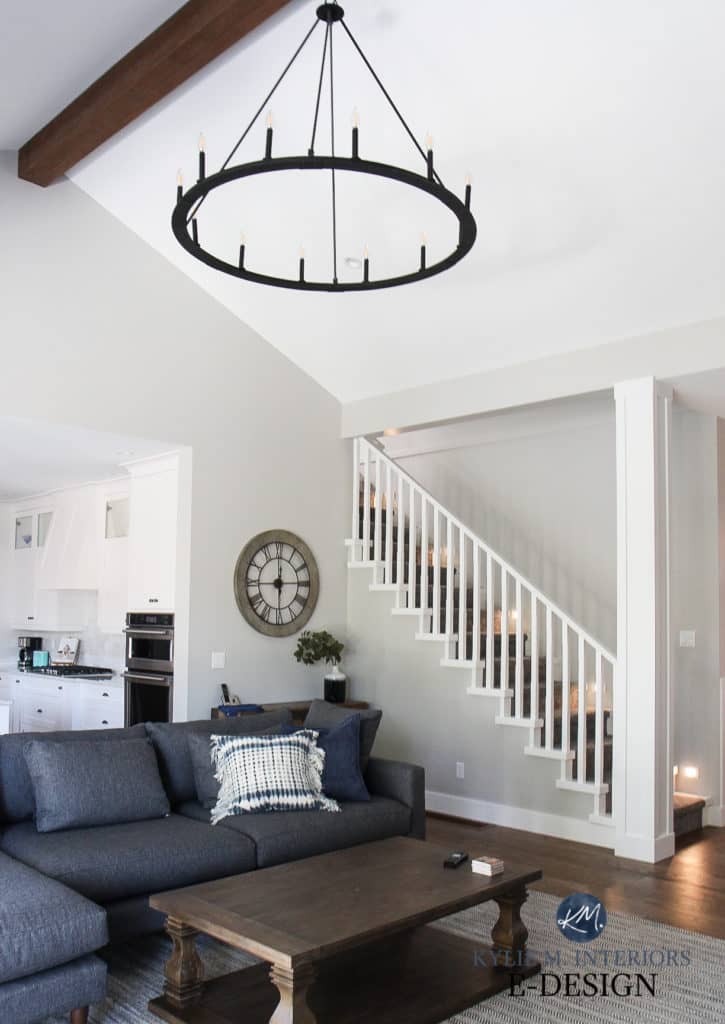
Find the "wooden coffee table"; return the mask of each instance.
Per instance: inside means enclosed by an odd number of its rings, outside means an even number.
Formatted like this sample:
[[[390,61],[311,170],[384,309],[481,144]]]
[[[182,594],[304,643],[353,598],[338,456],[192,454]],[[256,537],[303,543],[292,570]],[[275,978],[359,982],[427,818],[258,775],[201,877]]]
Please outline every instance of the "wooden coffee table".
[[[504,874],[490,878],[472,873],[469,863],[455,870],[444,870],[442,861],[449,851],[411,838],[393,838],[154,896],[150,905],[167,915],[167,930],[175,946],[166,967],[164,993],[148,1005],[154,1014],[170,1024],[348,1024],[435,1024],[508,987],[511,972],[527,977],[539,971],[541,965],[525,956],[527,933],[519,912],[527,896],[526,885],[543,877],[541,871],[508,865]],[[265,962],[205,983],[195,940],[202,932]],[[494,899],[500,914],[491,936],[494,945],[453,934],[431,924],[443,917]]]

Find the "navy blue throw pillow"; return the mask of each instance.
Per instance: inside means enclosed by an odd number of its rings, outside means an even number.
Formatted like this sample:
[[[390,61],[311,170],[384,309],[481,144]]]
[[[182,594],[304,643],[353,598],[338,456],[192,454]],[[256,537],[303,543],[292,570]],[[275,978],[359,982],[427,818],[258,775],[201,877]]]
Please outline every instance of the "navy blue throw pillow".
[[[315,729],[318,734],[317,744],[325,753],[325,763],[322,778],[322,787],[325,795],[339,801],[360,802],[370,800],[370,795],[366,787],[360,767],[360,716],[354,713],[332,729]]]

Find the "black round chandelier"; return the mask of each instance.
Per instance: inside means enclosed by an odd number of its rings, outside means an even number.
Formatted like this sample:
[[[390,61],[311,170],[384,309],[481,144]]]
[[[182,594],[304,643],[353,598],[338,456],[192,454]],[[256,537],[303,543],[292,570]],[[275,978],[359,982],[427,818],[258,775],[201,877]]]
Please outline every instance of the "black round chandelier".
[[[255,283],[297,290],[336,292],[375,290],[413,283],[442,273],[463,259],[475,243],[477,228],[471,209],[471,182],[467,179],[463,200],[446,188],[435,168],[432,139],[427,140],[425,149],[421,146],[345,22],[343,8],[334,0],[328,0],[317,8],[315,21],[218,171],[212,174],[206,174],[206,156],[204,138],[200,137],[198,181],[185,191],[180,173],[177,185],[177,201],[172,216],[172,230],[179,243],[194,257],[218,271]],[[304,253],[300,253],[298,277],[279,277],[253,270],[248,264],[247,246],[243,236],[233,263],[223,259],[204,248],[201,242],[198,214],[207,197],[215,190],[240,179],[287,170],[330,171],[332,222],[331,255],[331,278],[327,280],[307,280]],[[397,182],[431,196],[449,210],[458,219],[458,244],[450,253],[436,262],[428,262],[426,237],[422,238],[418,265],[410,272],[391,277],[375,278],[367,249],[360,263],[361,279],[340,281],[338,277],[338,259],[336,171],[369,175]],[[338,155],[335,144],[334,29],[341,26],[414,145],[424,163],[424,174],[387,163],[362,158],[359,151],[359,125],[353,123],[350,156]],[[306,155],[273,157],[273,129],[270,117],[267,123],[265,152],[262,160],[233,164],[233,159],[283,80],[321,23],[325,28],[310,145]],[[331,153],[325,155],[316,154],[315,147],[325,73],[329,73]]]

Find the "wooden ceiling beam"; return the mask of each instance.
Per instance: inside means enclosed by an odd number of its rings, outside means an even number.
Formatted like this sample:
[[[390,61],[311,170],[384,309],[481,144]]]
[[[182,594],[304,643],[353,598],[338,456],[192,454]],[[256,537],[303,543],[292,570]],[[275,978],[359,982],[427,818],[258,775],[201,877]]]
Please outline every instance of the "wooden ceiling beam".
[[[18,177],[42,186],[49,185],[101,145],[283,7],[290,0],[190,0],[183,7],[119,61],[26,143],[18,152]]]

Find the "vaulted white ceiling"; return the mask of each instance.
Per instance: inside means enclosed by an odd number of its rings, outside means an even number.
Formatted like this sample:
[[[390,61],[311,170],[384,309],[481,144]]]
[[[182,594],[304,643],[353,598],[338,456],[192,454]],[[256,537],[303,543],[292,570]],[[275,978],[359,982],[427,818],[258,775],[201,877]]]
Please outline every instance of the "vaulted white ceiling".
[[[169,230],[177,168],[194,177],[199,131],[207,135],[209,169],[217,167],[314,19],[315,0],[294,0],[286,9],[70,173],[73,181],[344,402],[725,314],[725,215],[725,68],[721,51],[725,30],[725,5],[719,0],[658,0],[461,0],[453,6],[429,1],[344,0],[348,22],[421,140],[431,131],[441,176],[459,194],[470,172],[480,237],[471,255],[451,272],[422,284],[363,295],[298,294],[235,281],[202,266],[179,247]],[[300,245],[305,247],[309,277],[329,273],[329,180],[311,175],[287,174],[234,187],[226,200],[210,202],[199,218],[203,240],[233,259],[244,229],[248,265],[294,274]],[[368,244],[374,272],[416,264],[421,231],[426,231],[434,258],[451,240],[451,225],[424,201],[409,201],[400,187],[342,180],[340,191],[341,257],[357,258]],[[362,153],[418,167],[410,145],[341,37],[336,53],[337,145],[348,148],[352,109],[360,111]],[[321,34],[273,103],[276,154],[307,151]],[[264,127],[261,121],[240,153],[244,160],[262,156]],[[103,30],[108,13],[89,6],[88,21]],[[177,4],[149,3],[160,21]],[[342,275],[360,274],[343,263]]]

